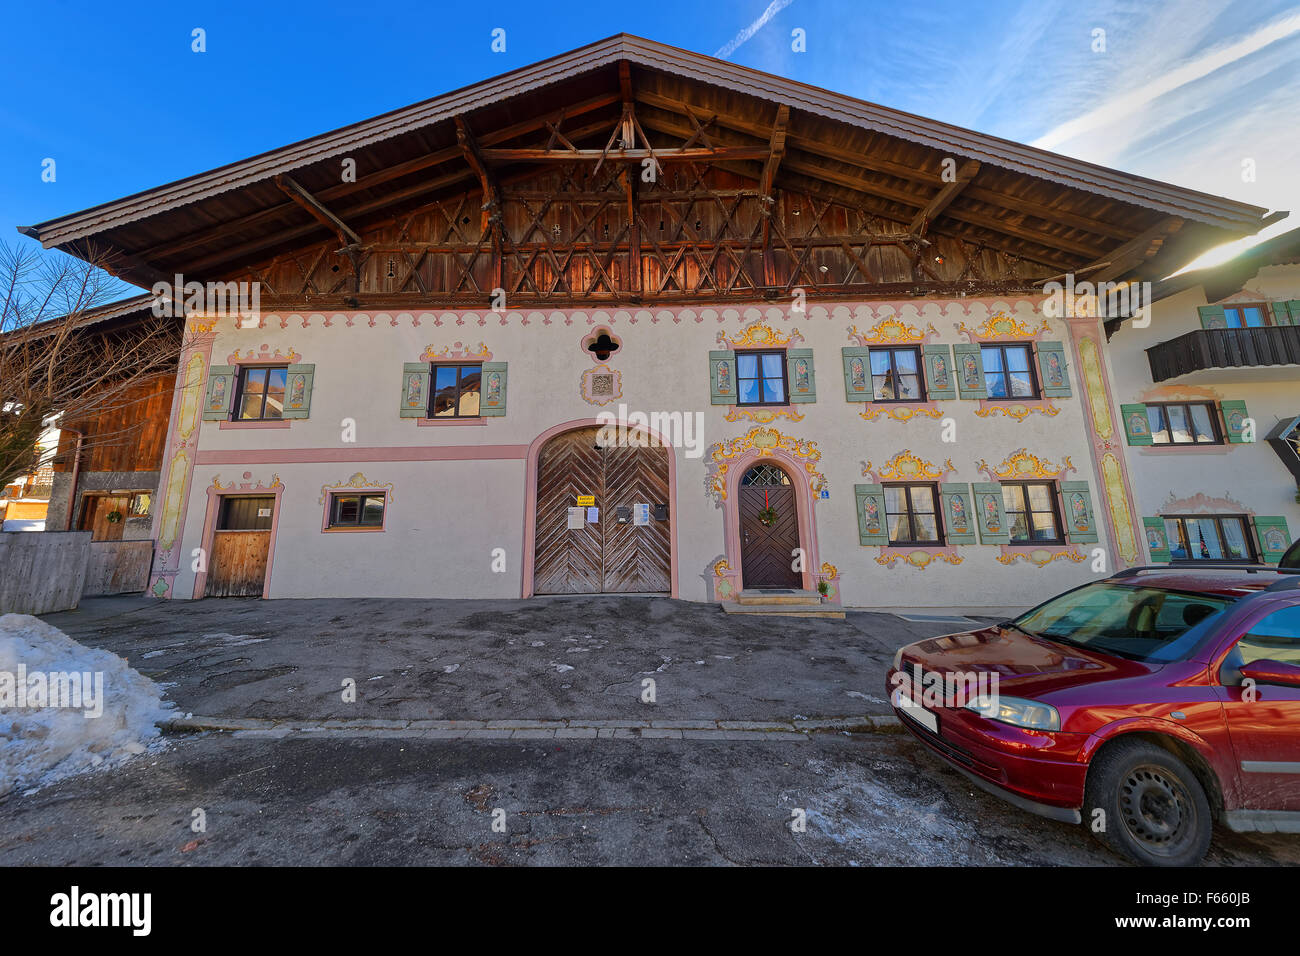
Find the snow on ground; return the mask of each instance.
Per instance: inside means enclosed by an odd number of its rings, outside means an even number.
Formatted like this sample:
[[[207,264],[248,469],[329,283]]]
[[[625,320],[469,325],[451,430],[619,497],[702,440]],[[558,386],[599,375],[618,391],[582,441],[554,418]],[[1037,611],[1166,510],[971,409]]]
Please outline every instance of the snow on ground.
[[[16,788],[39,788],[88,769],[112,767],[163,743],[155,723],[175,705],[163,703],[161,687],[128,666],[125,660],[109,652],[85,647],[54,627],[31,615],[8,614],[0,616],[0,797]],[[87,696],[72,698],[67,694],[72,675],[84,675]],[[49,686],[49,693],[36,696],[42,686]],[[75,701],[79,706],[53,706]]]

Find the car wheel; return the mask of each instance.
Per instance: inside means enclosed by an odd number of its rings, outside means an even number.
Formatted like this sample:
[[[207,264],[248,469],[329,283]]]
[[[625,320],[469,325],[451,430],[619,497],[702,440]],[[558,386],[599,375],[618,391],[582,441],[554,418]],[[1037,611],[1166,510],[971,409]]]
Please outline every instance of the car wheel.
[[[1086,788],[1084,822],[1108,847],[1144,866],[1184,866],[1199,863],[1209,848],[1212,832],[1212,813],[1203,788],[1188,767],[1165,749],[1143,740],[1119,741],[1105,748],[1089,769]]]

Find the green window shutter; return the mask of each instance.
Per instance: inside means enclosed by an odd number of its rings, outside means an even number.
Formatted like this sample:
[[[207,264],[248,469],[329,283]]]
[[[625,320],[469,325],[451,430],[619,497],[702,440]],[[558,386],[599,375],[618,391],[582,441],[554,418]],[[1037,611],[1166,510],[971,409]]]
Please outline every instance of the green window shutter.
[[[1156,516],[1154,517],[1143,517],[1144,531],[1151,562],[1155,564],[1171,562],[1171,554],[1165,522],[1163,518]]]
[[[288,366],[287,373],[286,392],[282,417],[286,419],[305,419],[309,417],[314,375],[314,364],[297,364]]]
[[[732,405],[738,402],[735,352],[730,350],[709,352],[709,360],[711,391],[711,405]]]
[[[427,418],[430,397],[429,393],[431,373],[428,363],[405,363],[403,367],[402,393],[400,408],[400,416],[404,418]]]
[[[955,545],[960,544],[976,544],[976,536],[969,484],[963,483],[941,483],[939,489],[943,512],[943,525],[946,543]]]
[[[787,373],[790,393],[788,399],[790,403],[812,403],[816,401],[816,390],[813,360],[813,351],[809,349],[788,349],[787,354]]]
[[[924,345],[922,349],[927,398],[931,400],[956,399],[956,386],[951,349],[949,345]]]
[[[480,383],[480,417],[502,417],[506,415],[507,405],[507,363],[495,362],[483,362]]]
[[[850,402],[871,401],[873,394],[869,358],[869,349],[864,347],[843,347],[841,350],[844,376],[846,400]]]
[[[1002,488],[999,483],[973,483],[971,487],[975,501],[975,510],[974,519],[979,531],[979,536],[981,544],[991,544],[1010,543],[1010,537],[1003,505]]]
[[[1090,488],[1086,481],[1064,481],[1059,483],[1063,519],[1066,525],[1067,539],[1072,543],[1090,543],[1099,541],[1098,533]]]
[[[1197,309],[1204,329],[1222,329],[1227,328],[1226,318],[1223,306],[1204,306]]]
[[[1245,430],[1245,420],[1248,416],[1245,401],[1221,401],[1220,409],[1225,431],[1225,437],[1229,443],[1246,443]]]
[[[1039,371],[1039,378],[1044,396],[1051,397],[1069,397],[1071,393],[1069,373],[1063,342],[1055,341],[1043,341],[1038,344],[1036,352]]]
[[[1289,324],[1295,326],[1300,326],[1300,300],[1290,300],[1286,303],[1289,314]]]
[[[1144,446],[1153,444],[1146,404],[1122,404],[1121,409],[1121,415],[1128,444],[1134,446]]]
[[[1259,549],[1261,559],[1264,563],[1277,564],[1292,542],[1291,541],[1286,518],[1282,516],[1257,516],[1251,519]]]
[[[1276,326],[1286,326],[1291,324],[1289,303],[1285,301],[1270,302],[1268,307],[1272,317],[1273,324]]]
[[[202,413],[202,420],[225,420],[229,418],[237,370],[235,366],[214,365],[209,367],[209,374]]]
[[[956,366],[955,375],[961,399],[987,399],[987,393],[983,371],[981,347],[977,344],[960,343],[953,346]]]
[[[861,545],[888,545],[889,541],[883,484],[856,484],[854,488]]]

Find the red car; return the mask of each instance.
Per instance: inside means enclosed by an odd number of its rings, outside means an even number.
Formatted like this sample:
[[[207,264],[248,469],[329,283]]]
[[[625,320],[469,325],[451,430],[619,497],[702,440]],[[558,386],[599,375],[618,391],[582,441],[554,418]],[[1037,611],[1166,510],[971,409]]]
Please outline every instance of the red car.
[[[1236,831],[1300,832],[1300,574],[1263,566],[1163,567],[1133,568],[1057,596],[1011,621],[983,629],[922,640],[899,649],[887,678],[892,702],[903,723],[921,742],[984,788],[1022,808],[1058,820],[1085,824],[1110,847],[1143,865],[1187,865],[1200,861],[1208,849],[1214,820]]]

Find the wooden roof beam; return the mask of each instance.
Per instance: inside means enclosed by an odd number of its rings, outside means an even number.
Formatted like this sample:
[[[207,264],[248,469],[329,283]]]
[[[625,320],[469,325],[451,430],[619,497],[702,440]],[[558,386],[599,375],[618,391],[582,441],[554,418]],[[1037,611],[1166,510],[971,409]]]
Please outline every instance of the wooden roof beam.
[[[789,107],[783,104],[778,107],[777,115],[769,139],[769,153],[765,163],[760,181],[760,190],[764,196],[771,196],[777,170],[784,155],[789,115]]]
[[[910,232],[922,237],[930,224],[939,216],[971,181],[980,170],[981,164],[974,160],[969,160],[956,172],[954,181],[945,184],[930,202],[913,219],[909,227]]]
[[[479,180],[484,198],[482,213],[482,230],[487,231],[494,222],[499,224],[502,205],[499,187],[489,170],[483,153],[463,117],[457,116],[455,120],[458,141],[467,162]],[[566,151],[564,155],[573,155]]]
[[[371,189],[388,181],[457,159],[464,154],[458,145],[429,153],[360,177],[353,183],[340,183],[317,192],[318,199],[328,202],[357,191]],[[143,254],[151,258],[166,258],[189,249],[283,216],[291,207],[282,205],[245,216],[210,230],[202,230],[195,234],[150,248]],[[479,146],[503,142],[546,127],[548,121],[555,122],[560,118],[572,118],[609,105],[617,101],[617,95],[605,93],[566,107],[558,116],[537,117],[479,136]],[[575,138],[580,134],[570,132]]]
[[[1118,225],[1075,213],[1058,210],[1044,204],[981,187],[970,186],[963,192],[966,198],[1069,226],[1112,239],[1125,239],[1132,232]],[[861,151],[830,145],[792,132],[787,134],[786,147],[907,180],[928,185],[944,186],[940,174],[917,166],[895,162],[868,155]],[[637,98],[646,105],[684,115],[686,110],[693,108],[708,111],[703,107],[647,91],[640,91]],[[766,138],[768,133],[761,124],[725,113],[716,113],[717,125],[749,135]]]
[[[355,232],[341,219],[286,173],[275,176],[276,186],[293,201],[304,209],[321,223],[336,233],[344,246],[360,245],[362,241],[359,235]]]
[[[697,148],[675,151],[655,150],[646,148],[612,149],[607,152],[601,149],[557,150],[522,148],[494,148],[481,150],[484,159],[493,162],[559,162],[616,160],[639,161],[649,157],[662,161],[674,160],[707,161],[711,160],[764,159],[769,155],[768,147],[718,147],[714,148]]]
[[[1155,255],[1168,237],[1179,230],[1185,222],[1182,218],[1170,216],[1165,218],[1141,234],[1079,270],[1080,273],[1091,273],[1090,282],[1104,282],[1118,278]]]

